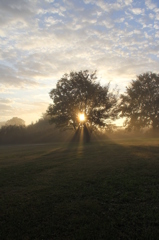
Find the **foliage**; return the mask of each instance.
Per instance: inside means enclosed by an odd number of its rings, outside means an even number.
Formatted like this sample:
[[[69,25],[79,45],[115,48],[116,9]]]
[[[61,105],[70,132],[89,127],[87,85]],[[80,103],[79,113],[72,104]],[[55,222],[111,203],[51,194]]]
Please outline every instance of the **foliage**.
[[[51,118],[51,122],[55,123],[57,127],[64,128],[72,128],[75,130],[79,127],[80,121],[78,117],[78,113],[84,113],[86,118],[85,123],[92,131],[95,128],[105,128],[108,124],[108,120],[115,118],[115,113],[114,109],[116,105],[117,99],[116,95],[109,92],[109,84],[103,87],[96,81],[97,79],[96,72],[90,73],[86,70],[84,71],[76,72],[72,72],[69,74],[65,74],[57,83],[56,88],[52,89],[50,93],[50,97],[53,101],[53,104],[49,106],[47,113]]]
[[[121,101],[119,109],[121,118],[122,117],[126,117],[125,126],[127,126],[129,130],[134,129],[139,129],[145,127],[150,127],[150,126],[155,130],[159,128],[159,74],[157,74],[150,72],[148,72],[137,76],[137,79],[132,81],[130,86],[126,88],[126,93],[122,95],[121,96]]]
[[[4,144],[8,143],[9,144],[14,143],[18,143],[22,142],[25,138],[26,134],[26,128],[25,126],[9,125],[5,125],[7,126],[2,126],[0,130],[0,144]]]
[[[1,127],[0,130],[0,144],[11,144],[30,143],[28,144],[35,143],[42,143],[58,141],[62,141],[66,139],[66,134],[64,133],[60,133],[59,135],[59,132],[55,127],[54,125],[50,125],[47,116],[42,116],[44,117],[40,119],[34,124],[32,124],[28,126],[6,125]],[[68,133],[67,136],[68,138]]]
[[[22,126],[26,125],[25,124],[25,121],[22,119],[17,117],[13,117],[13,118],[9,120],[4,124],[8,126],[9,125]]]
[[[5,125],[6,122],[0,122],[0,128]]]

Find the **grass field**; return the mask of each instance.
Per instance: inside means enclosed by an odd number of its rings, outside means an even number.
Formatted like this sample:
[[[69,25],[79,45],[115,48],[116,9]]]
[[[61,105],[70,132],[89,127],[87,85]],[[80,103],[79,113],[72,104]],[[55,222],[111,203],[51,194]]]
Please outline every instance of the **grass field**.
[[[79,240],[132,239],[159,239],[159,138],[151,139],[141,139],[125,139],[112,140],[108,139],[104,141],[84,144],[73,143],[69,144],[63,143],[64,144],[24,145],[0,146],[0,179],[1,189],[0,210],[1,214],[0,221],[1,226],[0,233],[0,239],[23,240],[37,239],[38,240]]]

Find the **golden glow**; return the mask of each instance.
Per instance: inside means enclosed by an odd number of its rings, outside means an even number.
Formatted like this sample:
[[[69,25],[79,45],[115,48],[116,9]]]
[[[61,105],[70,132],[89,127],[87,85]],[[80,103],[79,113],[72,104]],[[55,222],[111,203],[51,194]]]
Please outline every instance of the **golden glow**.
[[[80,113],[79,115],[79,119],[81,122],[85,121],[85,117],[84,113]]]

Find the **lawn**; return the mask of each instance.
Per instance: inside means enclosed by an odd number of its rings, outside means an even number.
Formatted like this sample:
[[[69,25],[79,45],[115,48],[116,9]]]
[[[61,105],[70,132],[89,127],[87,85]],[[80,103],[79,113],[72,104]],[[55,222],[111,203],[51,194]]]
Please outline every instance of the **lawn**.
[[[9,239],[14,240],[28,240],[33,239],[42,240],[92,240],[145,239],[158,239],[159,233],[159,139],[141,139],[124,139],[99,141],[82,144],[74,143],[60,143],[32,145],[18,145],[0,146],[0,179],[1,189],[0,210],[1,214],[0,221],[1,225],[0,234],[0,239],[5,240]]]

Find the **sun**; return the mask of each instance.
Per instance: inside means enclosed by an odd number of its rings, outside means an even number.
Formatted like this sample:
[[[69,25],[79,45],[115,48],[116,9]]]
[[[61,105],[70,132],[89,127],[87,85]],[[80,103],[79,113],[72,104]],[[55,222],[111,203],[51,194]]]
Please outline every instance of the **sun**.
[[[81,122],[85,121],[85,117],[84,113],[80,113],[79,115],[79,119]]]

